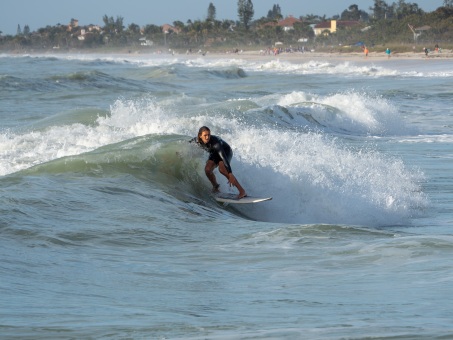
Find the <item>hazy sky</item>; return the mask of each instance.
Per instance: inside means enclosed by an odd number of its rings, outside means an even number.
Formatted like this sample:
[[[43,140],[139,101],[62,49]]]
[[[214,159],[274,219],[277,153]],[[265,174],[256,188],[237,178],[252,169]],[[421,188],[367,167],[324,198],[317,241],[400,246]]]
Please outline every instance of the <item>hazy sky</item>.
[[[205,20],[208,7],[212,1],[216,9],[216,19],[221,20],[226,19],[237,20],[237,0],[100,0],[0,0],[0,30],[5,35],[9,34],[16,35],[18,23],[23,29],[26,24],[33,31],[48,25],[68,24],[72,18],[79,20],[79,25],[97,24],[103,26],[103,15],[115,18],[120,15],[124,19],[123,23],[126,27],[132,23],[142,26],[149,24],[161,25],[179,20],[185,23],[189,20]],[[312,14],[329,17],[342,12],[352,4],[358,5],[359,9],[368,12],[370,7],[374,5],[374,0],[252,0],[255,12],[254,20],[267,15],[268,11],[276,4],[280,6],[283,16],[292,15],[296,17],[303,15]],[[432,11],[442,6],[444,0],[406,0],[405,3],[416,3],[425,11]],[[398,0],[387,0],[386,3],[391,4]]]

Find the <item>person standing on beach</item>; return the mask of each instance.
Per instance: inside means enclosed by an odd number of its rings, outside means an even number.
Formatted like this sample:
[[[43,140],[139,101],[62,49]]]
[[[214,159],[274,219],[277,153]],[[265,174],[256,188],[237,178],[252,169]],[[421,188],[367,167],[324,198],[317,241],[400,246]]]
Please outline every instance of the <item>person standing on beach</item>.
[[[387,54],[388,60],[390,57],[391,51],[388,47],[385,52]]]
[[[230,164],[233,154],[231,147],[224,141],[220,137],[212,135],[209,128],[203,125],[199,130],[197,137],[193,138],[190,142],[195,142],[203,149],[210,154],[205,166],[205,173],[213,187],[213,192],[219,192],[219,185],[214,174],[214,170],[218,165],[220,173],[226,177],[230,186],[234,186],[238,189],[239,193],[237,198],[240,199],[247,196],[245,191],[233,174]]]
[[[426,57],[428,57],[429,51],[430,50],[424,47],[424,52]]]

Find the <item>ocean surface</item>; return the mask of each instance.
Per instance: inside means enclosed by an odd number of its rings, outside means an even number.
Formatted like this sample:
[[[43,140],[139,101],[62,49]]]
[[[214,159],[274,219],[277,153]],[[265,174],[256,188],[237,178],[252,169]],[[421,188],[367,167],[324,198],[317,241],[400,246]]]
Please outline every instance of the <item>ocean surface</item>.
[[[255,60],[176,55],[0,55],[0,339],[453,339],[453,60],[413,58],[409,60],[372,58],[350,61],[316,57],[285,60],[272,56],[257,56]],[[203,124],[230,144],[235,152],[231,168],[250,196],[271,195],[274,200],[253,205],[221,205],[214,200],[203,168],[208,155],[189,142]],[[223,177],[218,176],[222,192],[234,192]]]

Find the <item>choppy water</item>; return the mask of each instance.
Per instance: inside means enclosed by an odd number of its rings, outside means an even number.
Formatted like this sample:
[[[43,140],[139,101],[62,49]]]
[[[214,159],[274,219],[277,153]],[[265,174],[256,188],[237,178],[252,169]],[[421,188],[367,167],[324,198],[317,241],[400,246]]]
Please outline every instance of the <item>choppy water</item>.
[[[369,60],[357,62],[305,59],[295,63],[264,56],[254,61],[190,57],[70,55],[48,56],[5,56],[0,56],[0,257],[0,337],[11,339],[87,338],[106,339],[197,338],[210,339],[365,339],[453,339],[453,208],[453,60]],[[260,204],[235,207],[220,205],[213,200],[203,171],[206,154],[187,142],[204,124],[234,147],[233,171],[250,195],[272,195],[274,200]],[[230,190],[222,177],[222,190]]]

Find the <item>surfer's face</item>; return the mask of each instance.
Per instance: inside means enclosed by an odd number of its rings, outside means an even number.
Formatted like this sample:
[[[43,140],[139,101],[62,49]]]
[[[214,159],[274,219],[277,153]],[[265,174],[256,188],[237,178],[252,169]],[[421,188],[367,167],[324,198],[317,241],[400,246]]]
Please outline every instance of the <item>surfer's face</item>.
[[[207,144],[209,141],[211,136],[209,131],[203,131],[200,136],[201,139],[204,144]]]

